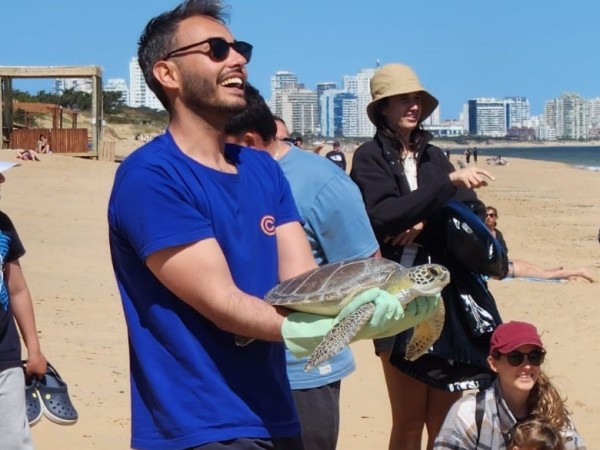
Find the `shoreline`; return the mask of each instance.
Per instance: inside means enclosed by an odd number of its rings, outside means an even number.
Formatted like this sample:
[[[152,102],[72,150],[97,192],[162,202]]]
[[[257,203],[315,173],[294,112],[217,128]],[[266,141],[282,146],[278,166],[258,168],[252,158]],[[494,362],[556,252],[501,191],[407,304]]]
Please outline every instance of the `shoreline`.
[[[441,148],[458,149],[463,149],[476,147],[480,150],[499,148],[538,148],[542,149],[549,148],[574,147],[580,147],[584,148],[593,147],[598,147],[600,150],[600,141],[596,140],[592,141],[517,141],[496,141],[485,143],[486,142],[470,141],[467,143],[461,144],[451,141],[434,138],[432,142],[435,145]]]

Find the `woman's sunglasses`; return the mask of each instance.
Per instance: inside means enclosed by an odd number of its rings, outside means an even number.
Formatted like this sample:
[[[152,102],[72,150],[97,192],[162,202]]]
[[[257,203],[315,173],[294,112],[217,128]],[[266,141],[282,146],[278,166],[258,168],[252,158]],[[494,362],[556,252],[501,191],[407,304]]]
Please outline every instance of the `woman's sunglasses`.
[[[526,353],[518,351],[512,351],[506,354],[499,354],[505,356],[509,364],[514,367],[517,367],[523,364],[526,357],[530,365],[536,366],[540,366],[544,361],[546,352],[540,349],[536,349]]]
[[[486,217],[495,217],[498,215],[495,213],[486,213]]]
[[[184,53],[195,47],[205,44],[209,44],[209,55],[215,62],[222,62],[228,57],[231,47],[238,53],[245,58],[247,63],[250,62],[252,54],[253,46],[247,42],[241,41],[228,42],[224,39],[219,37],[214,37],[176,49],[168,53],[163,59],[166,60],[175,56],[184,56],[188,53]],[[179,53],[183,53],[180,55],[176,55]]]

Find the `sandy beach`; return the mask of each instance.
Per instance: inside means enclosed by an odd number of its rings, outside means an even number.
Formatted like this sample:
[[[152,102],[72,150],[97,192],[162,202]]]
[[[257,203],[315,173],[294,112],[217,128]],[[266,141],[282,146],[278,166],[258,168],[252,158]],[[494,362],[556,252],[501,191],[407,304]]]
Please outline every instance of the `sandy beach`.
[[[28,252],[21,261],[35,304],[37,321],[44,353],[67,381],[72,399],[80,414],[79,423],[64,428],[44,420],[32,429],[37,450],[90,449],[129,449],[129,392],[127,338],[121,306],[111,268],[107,238],[106,205],[117,164],[79,159],[56,155],[41,155],[41,162],[27,161],[5,173],[7,181],[2,187],[1,208],[13,219]],[[497,180],[478,192],[483,201],[499,209],[499,225],[510,248],[510,257],[531,261],[546,267],[588,267],[596,278],[600,278],[600,248],[597,237],[600,220],[600,173],[575,169],[562,164],[511,159],[509,166],[489,167]],[[490,288],[496,299],[504,320],[518,319],[536,322],[548,351],[546,369],[567,399],[576,424],[590,449],[600,445],[600,391],[595,386],[596,376],[600,371],[600,356],[596,349],[600,332],[599,284],[577,281],[561,282],[490,281]],[[386,449],[391,418],[381,369],[370,342],[353,343],[358,369],[342,383],[342,423],[338,448],[342,450]],[[0,161],[18,161],[14,151],[1,150]]]

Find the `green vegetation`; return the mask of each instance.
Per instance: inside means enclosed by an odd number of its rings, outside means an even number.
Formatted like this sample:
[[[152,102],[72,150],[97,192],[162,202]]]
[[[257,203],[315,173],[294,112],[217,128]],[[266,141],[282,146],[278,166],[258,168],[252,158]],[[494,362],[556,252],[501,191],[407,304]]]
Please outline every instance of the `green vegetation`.
[[[150,129],[158,129],[167,127],[168,115],[166,111],[159,111],[144,107],[136,108],[131,108],[125,105],[120,92],[103,91],[103,106],[104,120],[111,124],[123,124],[148,125]],[[37,103],[46,103],[58,105],[73,110],[81,111],[85,117],[91,109],[92,98],[90,94],[72,89],[67,89],[60,96],[43,90],[35,94],[17,90],[13,92],[14,99],[20,102]],[[15,121],[20,122],[25,122],[25,113],[21,111],[15,111]],[[29,118],[29,126],[37,126],[36,117],[40,117],[44,114],[36,114]]]

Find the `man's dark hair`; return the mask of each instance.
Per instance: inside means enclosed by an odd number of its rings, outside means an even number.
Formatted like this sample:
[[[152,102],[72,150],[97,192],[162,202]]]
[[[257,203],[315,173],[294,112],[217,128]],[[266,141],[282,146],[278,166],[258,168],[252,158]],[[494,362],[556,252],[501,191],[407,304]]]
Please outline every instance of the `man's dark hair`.
[[[258,90],[248,83],[246,83],[245,90],[246,108],[240,113],[231,118],[225,128],[226,134],[236,136],[248,132],[257,132],[265,142],[269,142],[275,139],[277,131],[275,120],[271,111]]]
[[[303,143],[303,138],[300,136],[296,136],[294,139],[295,142],[298,142]]]
[[[146,26],[138,42],[138,61],[146,82],[166,109],[170,110],[169,101],[158,80],[154,77],[153,70],[154,65],[172,51],[175,44],[175,37],[179,24],[185,19],[196,16],[207,16],[224,24],[228,17],[220,0],[187,0],[172,10],[163,13],[150,20]]]

